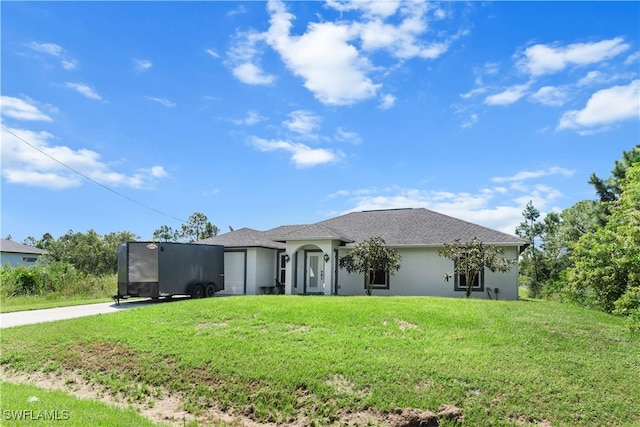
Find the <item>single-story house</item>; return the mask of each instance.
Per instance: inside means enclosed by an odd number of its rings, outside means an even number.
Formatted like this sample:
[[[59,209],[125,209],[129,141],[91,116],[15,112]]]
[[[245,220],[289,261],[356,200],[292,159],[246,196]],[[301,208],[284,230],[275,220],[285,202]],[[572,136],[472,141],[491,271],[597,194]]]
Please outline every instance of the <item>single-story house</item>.
[[[225,289],[221,294],[259,294],[271,291],[276,280],[285,285],[285,294],[362,295],[366,293],[364,275],[347,272],[339,267],[338,260],[347,254],[353,246],[372,237],[383,237],[387,246],[396,248],[401,258],[401,269],[394,273],[376,272],[373,284],[373,295],[413,295],[457,297],[466,295],[458,277],[445,282],[444,275],[455,272],[452,260],[438,256],[438,250],[457,239],[465,243],[475,237],[487,245],[501,247],[507,257],[515,260],[529,243],[517,237],[422,208],[408,208],[354,212],[312,224],[282,226],[266,231],[244,228],[202,240],[198,243],[223,245],[225,249]],[[481,298],[518,299],[518,270],[515,264],[508,273],[485,271],[481,274],[474,287],[473,297]]]
[[[8,264],[12,267],[25,266],[33,265],[38,261],[39,257],[43,255],[44,251],[40,249],[11,241],[6,239],[0,239],[0,265]]]

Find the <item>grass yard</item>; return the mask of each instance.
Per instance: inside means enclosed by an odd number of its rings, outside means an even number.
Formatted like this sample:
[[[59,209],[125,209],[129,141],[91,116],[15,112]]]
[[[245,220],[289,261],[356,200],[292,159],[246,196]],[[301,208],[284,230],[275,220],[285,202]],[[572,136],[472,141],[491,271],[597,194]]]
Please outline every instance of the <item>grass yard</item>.
[[[334,297],[248,296],[181,301],[127,310],[117,313],[2,330],[1,366],[6,373],[39,371],[61,378],[72,374],[112,394],[149,407],[169,396],[178,396],[182,408],[206,424],[217,420],[210,414],[224,412],[252,422],[327,425],[353,419],[354,414],[370,414],[372,425],[383,419],[372,416],[397,413],[402,407],[435,411],[444,403],[461,409],[465,425],[525,425],[529,424],[619,426],[640,425],[640,336],[630,335],[622,318],[557,303],[524,300],[515,302],[415,297]],[[441,425],[455,425],[454,421],[441,420]]]
[[[154,424],[131,409],[122,409],[94,400],[74,398],[61,391],[51,391],[31,385],[0,382],[0,392],[2,396],[2,426],[36,425],[61,425],[72,427],[100,426],[105,427],[138,427],[153,426]]]

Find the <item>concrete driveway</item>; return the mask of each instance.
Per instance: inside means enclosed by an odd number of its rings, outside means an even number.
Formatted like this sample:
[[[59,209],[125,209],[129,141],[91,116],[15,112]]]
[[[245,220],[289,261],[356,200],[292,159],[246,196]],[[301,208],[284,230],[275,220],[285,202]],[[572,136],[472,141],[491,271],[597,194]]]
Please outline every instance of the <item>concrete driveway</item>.
[[[87,316],[117,312],[118,311],[163,302],[164,300],[155,301],[150,299],[123,301],[118,305],[112,302],[82,305],[36,310],[7,313],[0,314],[0,328],[6,328],[23,325],[54,321],[73,318]]]

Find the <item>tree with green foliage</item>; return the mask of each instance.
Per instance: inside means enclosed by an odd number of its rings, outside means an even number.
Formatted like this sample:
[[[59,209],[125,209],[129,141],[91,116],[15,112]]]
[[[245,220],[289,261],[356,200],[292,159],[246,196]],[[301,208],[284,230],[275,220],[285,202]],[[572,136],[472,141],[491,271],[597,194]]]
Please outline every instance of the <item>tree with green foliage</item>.
[[[155,231],[153,235],[153,240],[163,242],[183,242],[192,243],[209,237],[216,236],[219,232],[219,228],[208,221],[207,216],[199,212],[195,212],[188,218],[187,222],[182,224],[180,230],[173,230],[170,226],[164,225]]]
[[[611,176],[607,179],[603,179],[592,173],[590,177],[589,182],[595,189],[601,203],[594,213],[599,225],[602,226],[606,223],[610,214],[610,205],[620,197],[622,189],[620,184],[624,181],[628,169],[635,164],[640,163],[640,143],[628,151],[623,151],[621,159],[615,161],[615,165],[611,172]]]
[[[531,296],[538,297],[541,292],[541,282],[539,260],[541,257],[541,250],[536,247],[536,239],[540,238],[544,232],[543,224],[537,221],[541,214],[534,206],[530,200],[522,214],[525,220],[521,222],[516,229],[516,234],[530,243],[529,247],[525,249],[521,256],[521,274],[524,278],[523,283],[529,290]]]
[[[605,226],[583,235],[575,246],[571,258],[574,265],[568,271],[568,283],[570,291],[577,301],[583,304],[595,306],[610,313],[614,308],[616,303],[628,290],[640,285],[640,162],[626,168],[625,177],[619,181],[620,187],[620,197],[610,205],[610,216]]]
[[[159,229],[155,230],[153,235],[152,240],[158,242],[171,242],[176,240],[176,233],[171,227],[166,225],[162,225]]]
[[[47,232],[42,239],[36,242],[36,246],[46,251],[45,258],[52,262],[58,262],[70,264],[83,274],[98,276],[117,273],[117,244],[124,241],[134,241],[140,238],[131,232],[112,232],[102,237],[92,229],[85,233],[69,231],[56,240]]]
[[[400,269],[400,264],[401,258],[396,249],[387,247],[386,243],[382,237],[373,237],[358,244],[346,255],[339,259],[339,266],[344,269],[349,273],[357,273],[364,274],[366,294],[370,296],[372,293],[372,277],[376,271],[384,271],[392,274]]]
[[[449,259],[454,262],[454,275],[465,278],[466,292],[465,292],[467,299],[471,296],[474,284],[477,280],[482,271],[486,268],[493,272],[508,272],[516,261],[508,258],[504,256],[503,249],[495,246],[485,246],[482,241],[474,237],[468,242],[462,243],[458,238],[451,243],[447,243],[438,251],[438,255]],[[451,273],[446,273],[444,279],[448,281],[451,277]]]

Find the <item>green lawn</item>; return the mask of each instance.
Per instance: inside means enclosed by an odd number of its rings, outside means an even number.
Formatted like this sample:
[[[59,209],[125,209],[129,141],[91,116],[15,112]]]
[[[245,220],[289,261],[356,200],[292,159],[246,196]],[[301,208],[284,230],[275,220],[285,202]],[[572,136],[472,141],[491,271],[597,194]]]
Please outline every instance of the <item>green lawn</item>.
[[[26,425],[51,426],[71,426],[84,427],[88,426],[117,427],[123,427],[127,426],[138,427],[151,426],[155,425],[131,409],[122,409],[104,404],[94,400],[75,398],[61,391],[51,391],[31,385],[23,384],[14,384],[7,382],[0,382],[0,392],[2,396],[2,426],[22,426]]]
[[[212,406],[222,410],[233,408],[258,421],[286,422],[297,419],[301,413],[321,426],[335,422],[345,413],[369,410],[392,411],[402,407],[436,411],[441,403],[460,407],[467,425],[508,425],[543,422],[559,425],[640,426],[640,337],[629,334],[623,319],[558,303],[525,300],[513,302],[416,297],[336,297],[248,296],[181,301],[127,310],[117,313],[2,330],[2,354],[0,363],[7,369],[66,373],[73,369],[87,379],[136,400],[152,399],[161,390],[181,396],[185,409],[195,414],[204,413]]]

